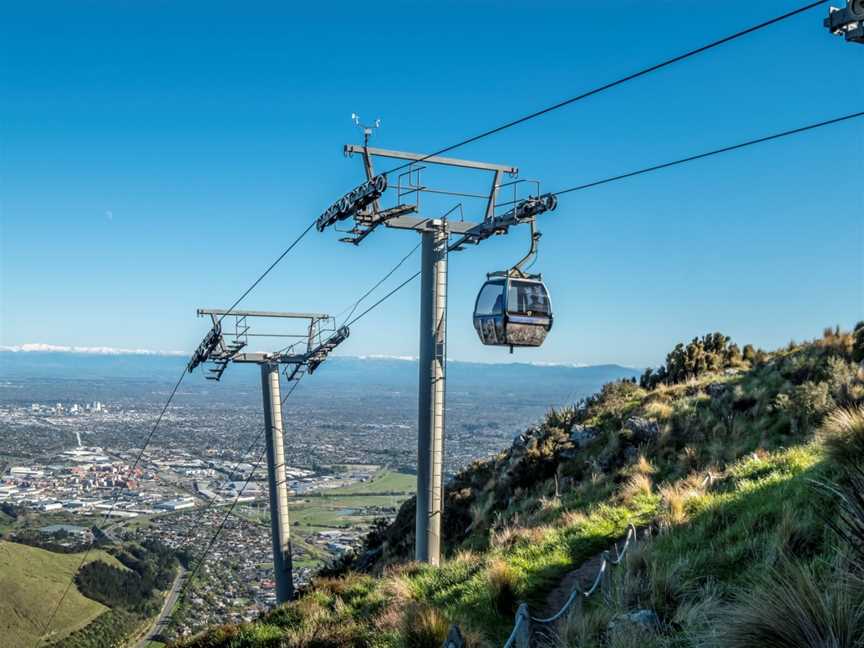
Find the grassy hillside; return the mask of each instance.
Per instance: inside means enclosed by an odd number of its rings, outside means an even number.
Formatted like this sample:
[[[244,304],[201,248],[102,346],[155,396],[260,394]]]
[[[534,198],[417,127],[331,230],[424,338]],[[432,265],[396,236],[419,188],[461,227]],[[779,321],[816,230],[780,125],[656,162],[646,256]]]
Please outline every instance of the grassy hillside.
[[[54,608],[81,562],[81,554],[59,554],[28,546],[0,540],[0,633],[3,645],[9,648],[31,648],[41,634],[49,612]],[[57,640],[84,626],[109,609],[103,605],[83,596],[73,585],[57,614],[52,625],[51,640]],[[122,565],[112,556],[102,551],[93,550],[87,558],[87,562],[99,560],[122,569]]]
[[[864,632],[864,488],[864,402],[864,324],[851,334],[829,329],[817,340],[768,353],[746,345],[742,350],[722,335],[712,334],[674,348],[661,369],[645,373],[640,382],[609,383],[594,397],[548,416],[496,456],[469,466],[447,486],[443,527],[447,559],[438,570],[411,562],[415,502],[406,501],[393,524],[369,537],[365,551],[343,575],[319,579],[302,597],[251,624],[216,628],[180,644],[187,648],[266,646],[440,646],[450,625],[457,623],[472,646],[500,646],[509,633],[520,600],[540,612],[561,579],[623,536],[629,523],[651,532],[616,570],[607,596],[591,598],[582,610],[553,629],[552,645],[587,646],[860,646]],[[621,616],[641,609],[650,615],[650,625],[634,625]]]

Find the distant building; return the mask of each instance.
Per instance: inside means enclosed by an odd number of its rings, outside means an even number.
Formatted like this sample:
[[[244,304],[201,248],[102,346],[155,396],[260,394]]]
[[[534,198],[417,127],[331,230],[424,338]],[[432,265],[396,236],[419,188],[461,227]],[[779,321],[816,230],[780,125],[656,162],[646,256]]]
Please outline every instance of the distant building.
[[[44,471],[24,466],[14,466],[9,469],[9,476],[21,478],[39,478],[44,476]]]
[[[103,464],[110,462],[110,458],[103,454],[102,449],[97,447],[83,448],[80,447],[62,452],[60,456],[65,460],[77,463],[96,463]],[[108,467],[112,464],[107,463]]]
[[[83,538],[91,536],[91,531],[85,527],[63,524],[56,524],[40,528],[40,533],[47,535],[54,535],[63,532],[75,536]]]
[[[2,485],[0,488],[0,501],[11,497],[16,494],[17,494],[18,490],[17,486],[11,485]]]
[[[194,508],[195,504],[193,499],[189,498],[176,498],[178,499],[166,500],[155,504],[154,508],[162,510],[175,511]]]
[[[336,542],[330,542],[326,544],[326,548],[334,554],[341,555],[351,551],[353,549],[348,545]]]

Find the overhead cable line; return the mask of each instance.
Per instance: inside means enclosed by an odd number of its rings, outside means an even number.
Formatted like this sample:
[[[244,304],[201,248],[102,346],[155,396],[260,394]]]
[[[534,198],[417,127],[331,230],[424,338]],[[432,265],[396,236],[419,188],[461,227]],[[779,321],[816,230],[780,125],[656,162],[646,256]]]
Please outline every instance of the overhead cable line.
[[[296,246],[314,226],[315,220],[286,248],[219,318],[219,323],[233,311],[239,304]],[[183,371],[170,393],[168,398],[144,442],[129,472],[131,476],[139,464],[156,431],[187,373],[185,366]],[[49,616],[41,636],[37,638],[35,646],[41,645],[45,634],[49,629],[72,586],[75,575],[83,567],[95,541],[95,535],[88,545],[77,568],[70,579],[60,598]],[[111,515],[119,498],[120,491],[117,491],[112,501],[111,507],[105,514],[103,524]]]
[[[296,246],[312,229],[315,224],[314,219],[305,230],[291,243],[241,295],[219,318],[217,323],[221,323],[224,318],[230,315],[239,304]]]
[[[376,308],[394,294],[407,285],[422,273],[418,271],[389,292],[361,313],[348,322],[345,326],[349,327]]]
[[[429,154],[415,161],[407,162],[385,172],[381,175],[388,175],[412,165],[461,147],[549,113],[667,67],[748,35],[798,15],[826,3],[829,0],[817,0],[793,10],[676,56],[585,92],[505,123]]]
[[[266,453],[266,444],[237,494],[205,547],[194,561],[194,566],[177,601],[175,609],[179,609],[180,604],[184,601],[187,591],[192,585],[194,578],[218,539],[246,488],[263,461]],[[285,400],[293,394],[302,377],[301,375],[296,380],[286,396]],[[263,427],[254,441],[255,446],[260,442],[267,430]]]
[[[194,561],[194,566],[187,581],[187,585],[193,581],[203,563],[225,526],[235,507],[250,481],[255,472],[260,466],[266,453],[266,445],[261,451],[257,460],[249,474],[242,488],[238,492],[214,533],[205,548]],[[185,595],[185,590],[178,599],[178,603],[182,600]],[[258,438],[259,442],[263,435],[263,429]]]
[[[743,142],[668,162],[594,181],[554,192],[555,196],[574,192],[621,180],[698,160],[762,143],[790,136],[823,127],[843,122],[864,116],[864,110],[840,117],[827,120]]]
[[[819,128],[843,122],[864,116],[864,110],[854,113],[762,137],[665,163],[595,181],[553,192],[553,196],[574,192],[675,166],[770,141],[798,134]],[[346,324],[350,326],[376,308],[419,276],[421,272],[416,272]]]
[[[350,312],[345,316],[345,320],[349,320],[353,314],[362,302],[396,272],[422,245],[422,241],[420,241],[392,268],[373,286],[362,295],[358,300],[354,302],[352,306],[341,311],[337,316],[339,316],[350,308]]]

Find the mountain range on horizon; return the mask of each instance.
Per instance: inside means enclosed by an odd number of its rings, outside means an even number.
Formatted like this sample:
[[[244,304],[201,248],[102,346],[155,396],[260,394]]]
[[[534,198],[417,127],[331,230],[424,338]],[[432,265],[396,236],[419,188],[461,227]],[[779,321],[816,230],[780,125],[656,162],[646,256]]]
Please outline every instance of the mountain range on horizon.
[[[38,349],[29,344],[27,349],[12,350],[8,347],[0,347],[0,377],[7,379],[24,378],[78,378],[85,379],[118,378],[164,380],[176,379],[177,373],[186,362],[186,356],[141,350],[131,351],[106,347],[89,347],[90,351],[82,351],[82,347],[63,347],[42,344]],[[498,381],[507,384],[525,383],[540,379],[545,382],[564,382],[575,385],[584,381],[594,384],[624,377],[638,377],[643,369],[614,364],[588,365],[520,361],[489,363],[448,360],[449,376],[458,381],[479,382]],[[371,381],[379,384],[413,382],[417,376],[417,359],[413,357],[370,356],[332,356],[316,373],[324,382]],[[257,379],[258,374],[237,366],[227,372],[222,381],[243,380],[243,376]],[[196,382],[202,380],[200,371],[191,376]]]

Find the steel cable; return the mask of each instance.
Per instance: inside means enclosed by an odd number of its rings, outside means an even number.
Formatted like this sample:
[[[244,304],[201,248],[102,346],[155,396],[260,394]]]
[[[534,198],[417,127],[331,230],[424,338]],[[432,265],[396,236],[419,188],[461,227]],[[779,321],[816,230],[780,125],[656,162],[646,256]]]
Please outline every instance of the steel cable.
[[[296,246],[305,237],[315,224],[315,220],[292,242],[219,318],[219,323],[235,309],[239,304]],[[95,540],[95,534],[84,551],[78,567],[73,574],[57,603],[48,617],[41,634],[36,640],[35,647],[40,646],[73,584],[75,575],[83,566],[93,547]],[[167,400],[150,431],[129,472],[131,476],[139,464],[156,431],[187,373],[186,367],[184,367],[182,373],[172,389]],[[105,514],[103,525],[112,514],[120,495],[120,491],[116,491],[111,506]]]
[[[864,116],[864,110],[854,113],[765,136],[721,148],[633,171],[553,192],[557,196],[590,188],[679,165],[774,140],[854,119]]]
[[[263,461],[266,451],[266,442],[265,445],[243,484],[207,544],[204,550],[199,553],[198,557],[193,560],[194,566],[178,597],[175,609],[179,609],[196,575],[224,529],[240,498]],[[297,378],[282,403],[291,396],[303,376]],[[254,443],[256,445],[261,441],[267,431],[266,427],[261,429]]]
[[[690,58],[783,21],[821,5],[826,4],[828,0],[817,0],[775,17],[729,35],[618,79],[518,118],[436,151],[417,160],[405,163],[386,171],[383,175],[389,175],[412,165],[461,147],[572,104]]]

